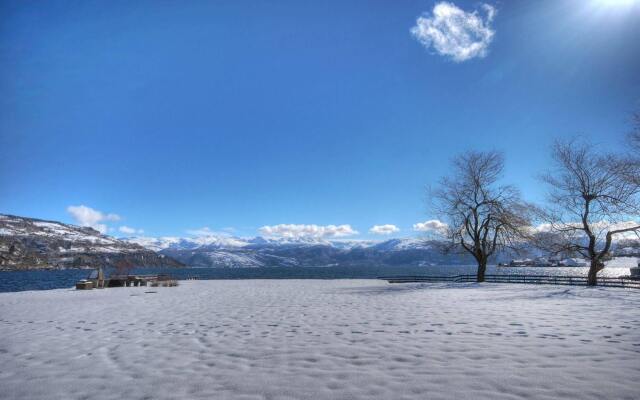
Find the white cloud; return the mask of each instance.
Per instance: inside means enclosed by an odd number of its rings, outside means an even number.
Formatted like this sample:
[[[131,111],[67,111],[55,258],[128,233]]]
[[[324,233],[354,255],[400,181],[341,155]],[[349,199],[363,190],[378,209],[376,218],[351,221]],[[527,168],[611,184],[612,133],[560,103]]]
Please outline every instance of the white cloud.
[[[448,229],[448,225],[438,220],[429,220],[424,222],[413,224],[413,231],[428,232],[435,233],[440,235],[444,235]]]
[[[123,225],[118,228],[119,232],[129,235],[138,234],[143,234],[144,232],[144,230],[140,229],[136,229],[131,227],[125,226]]]
[[[79,225],[93,228],[102,233],[106,233],[108,229],[107,225],[103,222],[116,221],[120,220],[120,216],[116,214],[110,213],[106,214],[102,212],[83,205],[71,206],[67,207],[67,211]]]
[[[214,235],[214,232],[208,227],[201,227],[203,228],[189,230],[185,231],[189,234],[195,236],[210,236]]]
[[[477,11],[466,12],[452,3],[448,2],[439,2],[434,7],[431,15],[426,13],[417,18],[416,24],[411,30],[412,35],[427,48],[433,47],[438,54],[449,57],[456,62],[462,62],[477,57],[484,57],[487,53],[488,48],[493,39],[495,32],[490,26],[496,14],[496,8],[488,4],[482,4],[483,14]]]
[[[313,224],[309,225],[297,224],[278,224],[280,225],[264,226],[258,229],[262,235],[272,237],[295,238],[307,237],[318,238],[329,238],[351,236],[359,233],[348,224],[342,225],[331,225],[321,226]]]
[[[396,226],[392,224],[386,224],[382,225],[375,225],[371,228],[369,230],[370,233],[375,234],[384,235],[388,235],[400,231],[400,229]]]
[[[640,225],[640,222],[634,221],[626,221],[612,222],[603,220],[601,221],[594,221],[589,224],[594,234],[598,237],[603,237],[608,231],[624,229],[635,227]],[[581,230],[583,225],[582,222],[576,222],[559,222],[554,225],[547,223],[543,223],[532,227],[533,233],[547,233],[570,228],[572,229],[576,229],[575,233],[580,236],[584,236],[586,234]],[[639,236],[633,231],[628,231],[613,236],[614,241],[622,239],[635,239]]]

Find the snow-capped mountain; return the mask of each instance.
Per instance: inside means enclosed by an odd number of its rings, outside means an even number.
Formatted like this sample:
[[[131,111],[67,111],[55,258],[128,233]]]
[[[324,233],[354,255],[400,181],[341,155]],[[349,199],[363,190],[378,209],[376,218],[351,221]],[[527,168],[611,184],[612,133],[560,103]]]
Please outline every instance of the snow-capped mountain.
[[[231,248],[247,246],[249,243],[238,238],[222,236],[202,236],[200,237],[185,238],[175,237],[161,237],[157,238],[149,237],[136,237],[122,239],[127,242],[137,244],[153,251],[169,250],[186,250],[199,249],[204,247],[211,248]]]
[[[184,237],[138,237],[124,238],[123,240],[128,242],[137,244],[154,251],[173,250],[220,249],[236,249],[245,247],[249,248],[272,247],[328,246],[343,249],[362,248],[372,246],[379,243],[378,241],[358,240],[327,240],[313,237],[283,238],[264,237],[260,236],[248,238],[235,237],[226,235],[208,235],[206,236]]]
[[[377,250],[382,251],[392,251],[415,250],[429,250],[434,249],[434,242],[421,239],[413,238],[405,238],[401,239],[392,239],[385,241],[373,244],[372,247]]]
[[[0,214],[0,269],[8,270],[12,269],[65,268],[79,268],[111,265],[120,260],[126,260],[138,266],[180,266],[181,264],[165,255],[160,255],[144,247],[134,243],[123,241],[103,234],[89,227],[81,227],[57,222]]]
[[[153,238],[132,238],[124,240],[138,244],[176,259],[189,266],[204,267],[283,267],[373,265],[410,265],[455,264],[472,262],[466,255],[444,255],[436,242],[412,238],[391,239],[384,241],[360,240],[330,240],[312,237],[286,238],[260,237],[244,238],[223,235],[206,236],[186,238],[169,237]]]

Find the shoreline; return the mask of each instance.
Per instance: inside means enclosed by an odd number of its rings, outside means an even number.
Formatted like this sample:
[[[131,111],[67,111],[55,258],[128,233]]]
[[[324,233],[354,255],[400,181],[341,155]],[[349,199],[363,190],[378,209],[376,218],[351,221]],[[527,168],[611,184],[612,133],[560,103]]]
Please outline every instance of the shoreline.
[[[181,281],[190,278],[196,278],[200,280],[286,279],[318,279],[322,280],[341,279],[375,279],[386,276],[453,276],[475,273],[475,266],[468,266],[453,265],[449,266],[414,267],[410,266],[389,267],[385,268],[367,266],[361,267],[304,267],[296,268],[272,267],[250,268],[187,268],[173,269],[154,268],[136,269],[132,273],[141,274],[167,274]],[[0,271],[0,292],[13,292],[29,290],[46,290],[58,288],[68,288],[74,286],[77,281],[88,278],[90,270],[77,270],[36,271]],[[587,269],[570,267],[564,268],[517,268],[507,269],[500,267],[490,266],[486,274],[518,274],[537,275],[541,274],[555,276],[586,275]],[[630,275],[630,268],[607,267],[599,277],[617,277]]]

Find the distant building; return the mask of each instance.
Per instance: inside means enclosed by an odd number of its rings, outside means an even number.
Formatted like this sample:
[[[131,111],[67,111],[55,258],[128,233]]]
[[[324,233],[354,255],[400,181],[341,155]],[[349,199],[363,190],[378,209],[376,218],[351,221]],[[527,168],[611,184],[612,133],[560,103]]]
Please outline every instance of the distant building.
[[[518,259],[512,260],[509,264],[510,267],[555,267],[559,266],[558,261],[551,261],[546,258],[542,257],[538,257],[534,259]]]

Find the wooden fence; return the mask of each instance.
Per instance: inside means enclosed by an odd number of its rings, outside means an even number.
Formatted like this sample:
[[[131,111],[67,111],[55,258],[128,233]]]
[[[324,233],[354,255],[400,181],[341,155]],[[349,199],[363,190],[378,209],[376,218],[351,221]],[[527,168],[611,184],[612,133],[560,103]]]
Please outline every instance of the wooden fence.
[[[584,286],[588,285],[586,276],[561,276],[539,275],[526,275],[490,274],[485,276],[485,281],[493,283],[511,283],[534,284],[546,284],[561,285]],[[476,282],[476,275],[470,274],[465,275],[447,276],[404,276],[380,277],[379,279],[385,280],[391,283],[432,282],[452,282],[463,283]],[[631,288],[640,289],[640,280],[620,277],[616,278],[606,277],[598,277],[598,286],[612,287]]]

